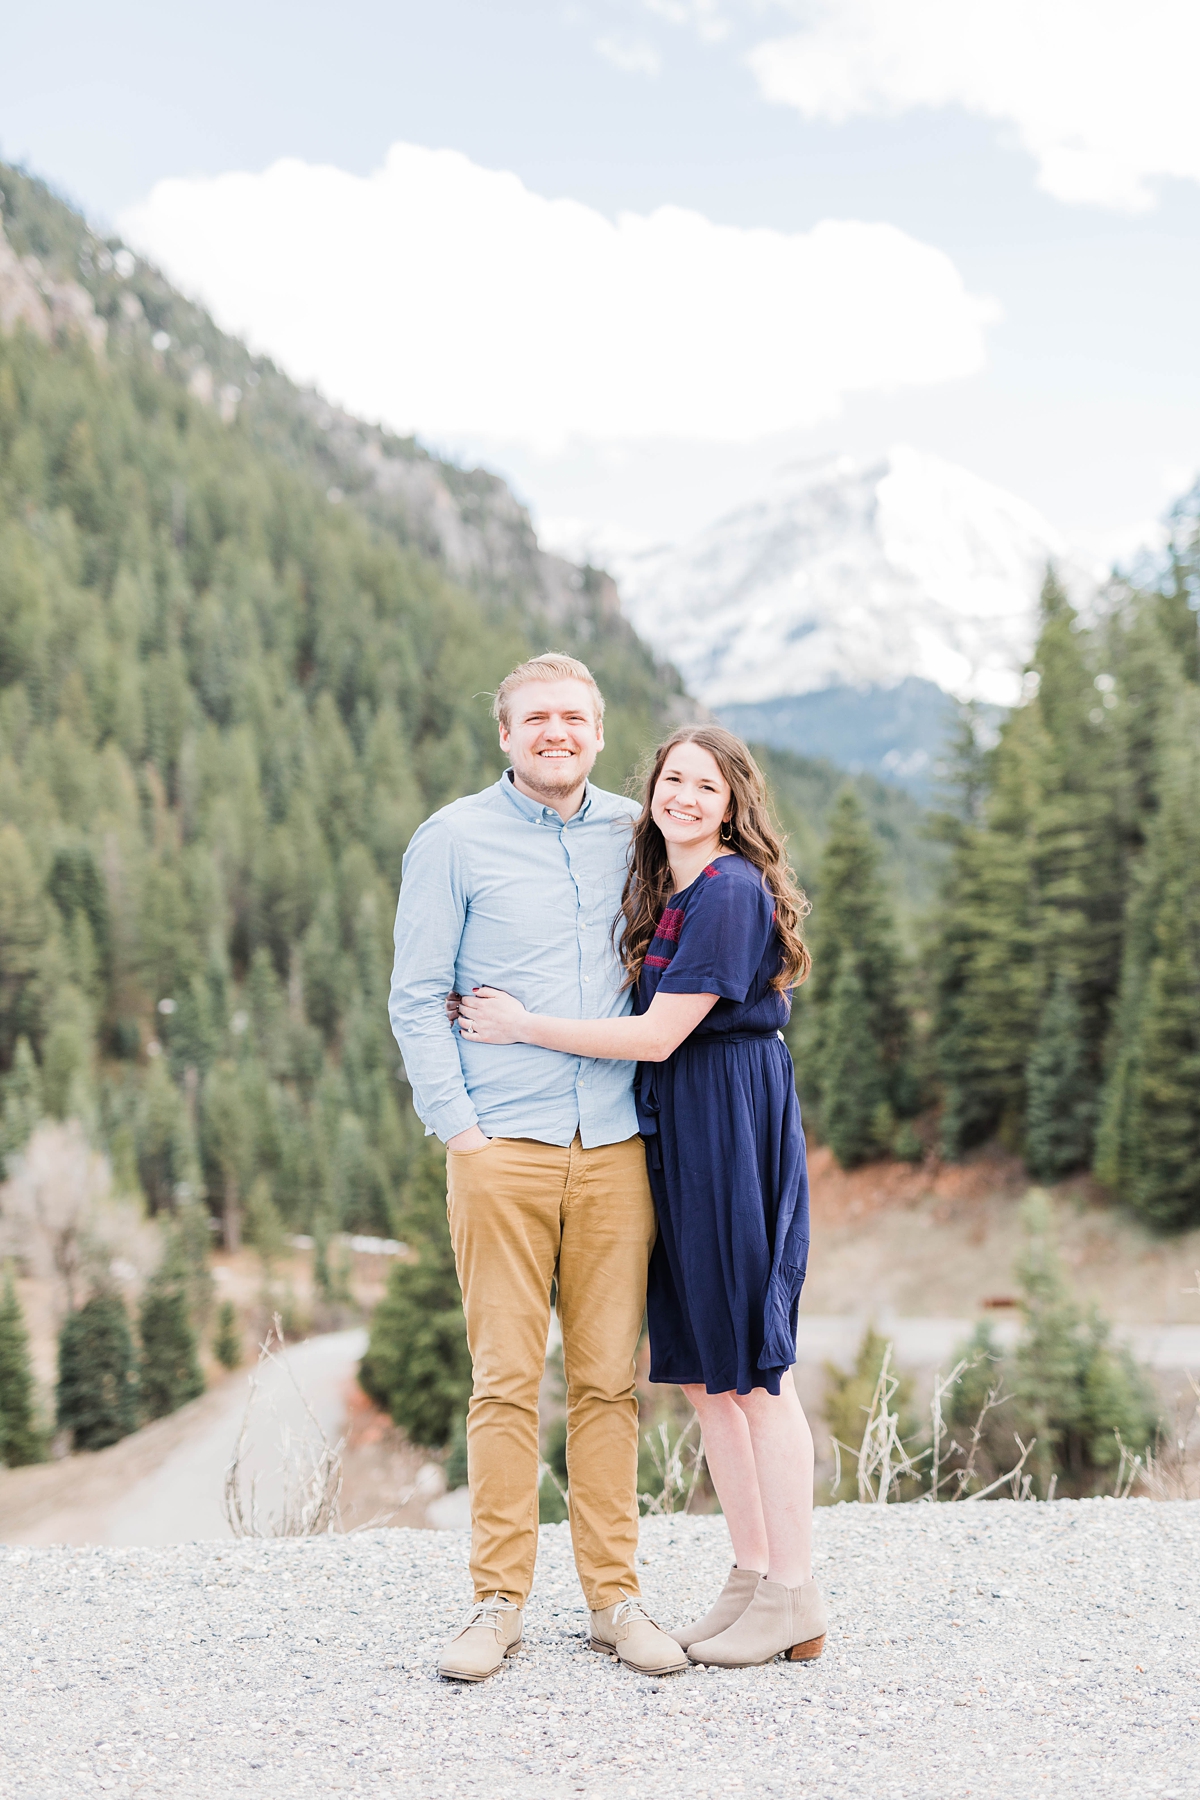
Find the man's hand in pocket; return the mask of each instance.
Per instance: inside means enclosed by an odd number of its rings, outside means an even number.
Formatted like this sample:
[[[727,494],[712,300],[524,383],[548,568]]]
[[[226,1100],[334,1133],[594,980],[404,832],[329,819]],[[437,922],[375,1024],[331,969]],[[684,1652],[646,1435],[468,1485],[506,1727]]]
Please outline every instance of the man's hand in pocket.
[[[453,1136],[445,1142],[448,1151],[469,1151],[487,1146],[491,1141],[476,1124],[468,1129]]]

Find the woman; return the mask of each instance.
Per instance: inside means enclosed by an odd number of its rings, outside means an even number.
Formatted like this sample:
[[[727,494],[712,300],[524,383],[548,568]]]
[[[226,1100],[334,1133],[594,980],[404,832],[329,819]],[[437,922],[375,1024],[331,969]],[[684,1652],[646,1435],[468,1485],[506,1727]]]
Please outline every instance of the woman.
[[[720,727],[695,726],[678,731],[658,752],[636,825],[621,911],[619,950],[635,994],[633,1017],[585,1022],[530,1015],[515,998],[486,986],[461,999],[462,1029],[480,1043],[532,1043],[583,1057],[639,1060],[636,1096],[660,1226],[647,1288],[652,1381],[680,1384],[700,1417],[707,1462],[733,1541],[735,1563],[723,1590],[705,1617],[673,1634],[695,1662],[731,1666],[816,1658],[824,1646],[826,1611],[811,1574],[812,1437],[792,1381],[797,1307],[808,1249],[808,1201],[804,1143],[790,1055],[778,1029],[789,1017],[791,988],[807,976],[810,960],[799,931],[807,903],[794,885],[768,812],[764,780],[744,744]]]

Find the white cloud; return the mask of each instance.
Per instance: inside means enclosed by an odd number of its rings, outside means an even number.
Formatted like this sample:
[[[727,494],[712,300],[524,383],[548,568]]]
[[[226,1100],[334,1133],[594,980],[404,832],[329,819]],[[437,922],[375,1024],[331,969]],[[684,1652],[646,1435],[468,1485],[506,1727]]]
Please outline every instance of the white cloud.
[[[673,25],[689,27],[695,31],[702,41],[709,44],[720,42],[728,36],[731,28],[729,20],[725,17],[718,0],[642,0],[645,10]]]
[[[595,39],[593,47],[602,58],[624,73],[641,74],[656,78],[661,69],[661,59],[657,50],[644,40],[610,36]]]
[[[818,0],[806,9],[807,25],[795,35],[760,43],[748,56],[766,98],[795,106],[809,118],[840,122],[855,116],[896,114],[914,108],[959,106],[972,113],[1008,123],[1038,164],[1038,185],[1062,201],[1095,203],[1132,212],[1154,205],[1154,181],[1164,177],[1200,180],[1200,109],[1196,101],[1196,71],[1200,64],[1200,9],[1193,0],[971,0]]]
[[[573,436],[602,440],[665,436],[741,442],[832,416],[848,394],[944,381],[979,369],[993,305],[968,294],[951,259],[888,224],[828,221],[803,234],[729,228],[673,206],[612,221],[583,204],[533,195],[512,173],[486,171],[456,152],[395,145],[380,170],[366,178],[289,159],[259,173],[163,181],[120,221],[125,234],[210,305],[219,321],[352,408],[434,437],[485,434],[549,447]]]

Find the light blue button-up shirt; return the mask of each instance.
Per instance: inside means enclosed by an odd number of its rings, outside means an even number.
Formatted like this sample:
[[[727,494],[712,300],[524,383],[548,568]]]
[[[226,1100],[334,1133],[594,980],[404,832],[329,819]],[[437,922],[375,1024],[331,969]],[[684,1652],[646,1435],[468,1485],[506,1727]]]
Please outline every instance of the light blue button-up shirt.
[[[535,1013],[594,1020],[626,1015],[633,1003],[613,947],[612,930],[624,883],[635,802],[588,785],[579,811],[569,820],[516,791],[508,770],[496,785],[441,809],[417,830],[406,852],[395,929],[395,955],[389,1011],[419,1116],[443,1141],[477,1123],[488,1137],[517,1137],[566,1146],[578,1131],[584,1148],[622,1141],[636,1134],[632,1062],[573,1057],[530,1045],[479,1045],[451,1030],[444,1009],[446,993],[488,984],[505,989]]]

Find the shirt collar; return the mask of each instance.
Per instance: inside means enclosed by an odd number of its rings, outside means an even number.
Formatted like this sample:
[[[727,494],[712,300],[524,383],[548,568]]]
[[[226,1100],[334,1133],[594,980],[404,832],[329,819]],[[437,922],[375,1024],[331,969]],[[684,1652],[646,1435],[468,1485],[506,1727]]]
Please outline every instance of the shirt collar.
[[[584,798],[579,808],[570,820],[564,821],[554,809],[536,802],[516,789],[511,767],[501,776],[498,786],[520,813],[531,822],[560,829],[584,820],[592,806],[592,790],[589,783],[585,783]]]

